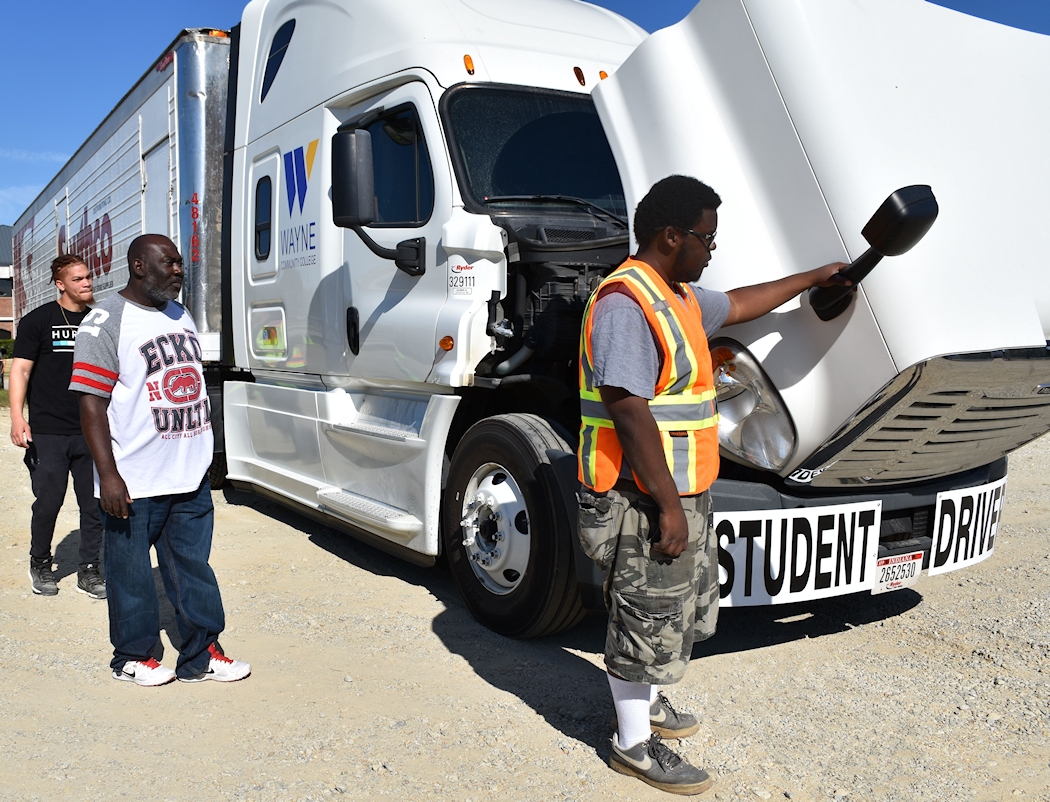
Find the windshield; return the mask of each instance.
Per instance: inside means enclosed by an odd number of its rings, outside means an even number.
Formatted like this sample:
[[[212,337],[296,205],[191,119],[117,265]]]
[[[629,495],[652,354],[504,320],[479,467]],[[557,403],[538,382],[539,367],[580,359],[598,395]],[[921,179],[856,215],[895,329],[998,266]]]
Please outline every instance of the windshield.
[[[584,95],[532,89],[467,85],[449,91],[443,100],[443,112],[462,191],[475,206],[524,207],[535,208],[537,195],[562,209],[573,205],[558,201],[558,196],[581,200],[621,217],[626,217],[624,192],[613,156],[591,98]],[[586,208],[586,204],[575,204],[575,208]]]

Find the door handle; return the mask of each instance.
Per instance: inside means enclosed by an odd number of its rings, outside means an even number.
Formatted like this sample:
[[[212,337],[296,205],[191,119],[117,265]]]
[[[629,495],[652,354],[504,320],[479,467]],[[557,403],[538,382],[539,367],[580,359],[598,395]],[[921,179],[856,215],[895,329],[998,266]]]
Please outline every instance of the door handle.
[[[355,356],[359,354],[360,346],[359,319],[359,314],[356,307],[348,307],[346,315],[346,325],[347,341],[349,349]]]

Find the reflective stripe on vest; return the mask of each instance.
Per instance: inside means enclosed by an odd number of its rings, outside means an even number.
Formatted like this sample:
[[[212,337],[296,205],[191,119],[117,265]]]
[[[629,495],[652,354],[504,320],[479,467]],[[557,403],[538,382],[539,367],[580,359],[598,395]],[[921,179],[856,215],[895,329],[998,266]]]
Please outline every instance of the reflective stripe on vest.
[[[585,486],[601,491],[611,488],[619,476],[623,455],[614,427],[593,380],[593,354],[591,344],[593,306],[600,294],[614,284],[621,284],[642,309],[658,343],[663,358],[660,373],[649,408],[661,433],[662,445],[669,470],[681,495],[692,495],[706,490],[718,474],[717,412],[710,357],[698,303],[689,287],[681,286],[683,296],[677,296],[647,264],[629,260],[606,278],[588,302],[584,315],[580,352],[581,431],[579,458],[579,478]],[[636,474],[635,482],[644,490]]]

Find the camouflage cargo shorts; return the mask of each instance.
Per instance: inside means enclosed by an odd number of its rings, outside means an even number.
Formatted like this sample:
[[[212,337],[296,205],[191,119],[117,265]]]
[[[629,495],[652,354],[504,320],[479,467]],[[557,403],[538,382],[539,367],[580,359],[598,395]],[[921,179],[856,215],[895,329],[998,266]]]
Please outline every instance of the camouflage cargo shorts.
[[[675,559],[651,550],[651,541],[658,538],[659,511],[652,498],[639,492],[632,483],[622,482],[606,493],[594,493],[584,487],[579,494],[579,535],[585,552],[596,561],[603,572],[605,599],[609,614],[605,658],[609,673],[629,681],[660,685],[677,683],[683,678],[694,643],[709,638],[716,630],[719,597],[717,539],[710,525],[712,507],[709,493],[681,498],[690,532],[687,549]]]

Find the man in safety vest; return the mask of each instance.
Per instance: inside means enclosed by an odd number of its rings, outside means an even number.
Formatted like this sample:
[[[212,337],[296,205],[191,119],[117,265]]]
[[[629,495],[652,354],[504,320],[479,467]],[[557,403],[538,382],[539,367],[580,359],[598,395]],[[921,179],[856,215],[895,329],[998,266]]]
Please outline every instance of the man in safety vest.
[[[609,618],[605,657],[618,723],[610,755],[611,768],[672,793],[697,794],[714,784],[707,772],[688,763],[661,742],[661,737],[683,738],[700,729],[696,717],[676,710],[657,688],[683,679],[693,644],[714,634],[719,600],[717,540],[710,526],[712,508],[708,490],[718,474],[719,446],[712,366],[707,337],[721,327],[757,319],[808,288],[848,282],[836,274],[846,265],[836,263],[778,280],[721,293],[694,286],[712,257],[720,198],[710,187],[693,178],[673,175],[656,183],[637,206],[633,227],[640,251],[604,279],[585,310],[581,340],[580,373],[582,423],[579,456],[580,490],[579,530],[584,549],[603,569]]]

